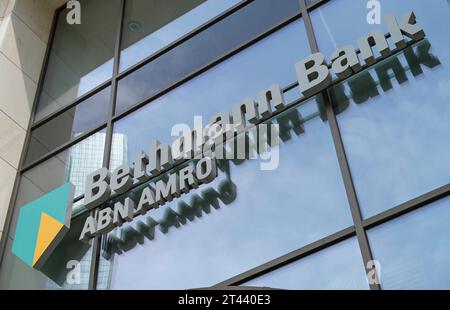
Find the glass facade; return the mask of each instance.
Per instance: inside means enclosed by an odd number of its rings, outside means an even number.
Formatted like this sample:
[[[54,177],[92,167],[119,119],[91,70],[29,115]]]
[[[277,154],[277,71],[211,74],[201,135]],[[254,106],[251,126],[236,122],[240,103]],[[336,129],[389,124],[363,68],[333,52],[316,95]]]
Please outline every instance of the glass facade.
[[[191,0],[187,1],[183,0],[168,1],[158,0],[131,0],[126,2],[126,6],[124,16],[124,25],[122,32],[120,70],[122,71],[134,65],[167,46],[177,41],[206,22],[240,2],[239,0]]]
[[[106,121],[110,94],[110,86],[95,94],[67,111],[60,114],[51,120],[36,128],[31,133],[31,139],[26,159],[26,164],[31,163],[48,153],[66,144],[96,128],[97,126],[101,125]]]
[[[234,104],[247,97],[253,97],[259,91],[274,83],[285,86],[295,81],[295,71],[291,68],[297,59],[308,56],[309,48],[305,43],[307,38],[302,20],[294,22],[241,52],[235,56],[223,62],[147,105],[128,116],[114,123],[114,133],[127,135],[129,158],[130,162],[134,160],[134,156],[140,151],[146,148],[146,144],[154,138],[166,143],[172,142],[171,129],[174,124],[187,124],[192,127],[194,116],[199,115],[207,122],[218,112],[231,110]],[[271,74],[260,74],[261,67]],[[204,89],[209,89],[207,97],[204,93]],[[299,95],[295,94],[293,99],[298,99]]]
[[[94,1],[83,1],[83,23],[71,25],[66,22],[67,10],[59,13],[45,76],[43,83],[43,87],[37,107],[34,119],[38,121],[59,110],[71,104],[88,92],[108,80],[112,77],[114,49],[119,18],[120,0],[98,0]],[[102,18],[97,17],[101,11]]]
[[[274,7],[272,0],[260,0],[251,2],[239,10],[233,13],[226,18],[215,23],[203,31],[194,35],[179,45],[171,49],[157,58],[145,64],[132,73],[119,80],[117,92],[117,99],[116,112],[120,113],[139,102],[147,99],[180,80],[197,71],[255,37],[285,19],[299,12],[299,2],[295,0],[285,0],[280,2]]]
[[[400,17],[411,9],[416,13],[418,21],[427,34],[427,40],[405,51],[378,64],[371,69],[354,76],[335,89],[337,99],[336,103],[339,107],[338,121],[362,212],[366,218],[391,208],[448,183],[450,176],[450,162],[445,159],[450,157],[450,146],[444,142],[450,130],[447,120],[450,116],[450,109],[447,104],[450,67],[450,57],[446,51],[449,43],[444,38],[450,23],[448,19],[449,9],[447,1],[434,1],[429,4],[423,1],[387,1],[382,5],[384,12],[391,12]],[[313,15],[313,19],[320,27],[316,31],[320,48],[325,50],[327,55],[339,46],[347,44],[366,33],[375,26],[369,26],[365,20],[365,8],[354,1],[331,1]],[[342,5],[346,6],[357,18],[348,23],[336,17],[335,10]]]
[[[0,285],[1,289],[29,290],[60,289],[87,289],[89,277],[92,252],[91,247],[91,243],[85,243],[78,240],[78,230],[82,228],[86,215],[71,221],[71,228],[54,250],[52,254],[47,260],[42,268],[38,271],[26,265],[11,252],[13,238],[7,238],[7,249],[3,258],[2,266],[7,266],[7,268],[2,267],[2,272],[0,275]],[[77,261],[80,273],[71,281],[70,273],[75,268],[70,264]]]
[[[447,0],[382,1],[382,17],[391,12],[400,20],[412,9],[426,34],[425,38],[397,49],[386,58],[376,53],[377,60],[343,80],[335,80],[326,92],[303,97],[298,86],[295,65],[317,47],[328,61],[335,50],[347,44],[356,45],[358,38],[376,29],[389,30],[382,20],[380,25],[368,24],[366,2],[349,0],[286,0],[226,1],[204,0],[180,1],[109,0],[81,1],[84,19],[82,25],[70,26],[65,22],[65,9],[57,11],[56,23],[36,108],[12,205],[12,215],[3,234],[4,249],[0,267],[0,288],[85,289],[188,289],[214,286],[261,287],[290,289],[450,289],[446,228],[450,189],[450,146],[446,143],[449,131],[449,41],[447,31],[450,21],[450,6]],[[247,149],[246,160],[217,160],[218,174],[215,179],[87,243],[79,241],[80,231],[88,215],[127,197],[138,197],[146,186],[197,162],[188,160],[149,180],[133,184],[131,189],[91,211],[84,207],[85,176],[101,167],[112,170],[123,164],[132,164],[139,153],[147,149],[154,138],[164,143],[172,143],[171,128],[176,124],[193,125],[194,116],[202,116],[204,125],[219,112],[232,111],[234,105],[247,98],[259,101],[258,93],[274,84],[279,85],[286,100],[285,109],[259,121],[263,124],[279,125],[279,166],[273,171],[260,171],[262,160],[250,159],[253,149]],[[20,207],[66,182],[71,181],[76,188],[71,228],[41,271],[32,270],[10,252]],[[79,262],[79,281],[70,281],[70,261]],[[380,282],[372,282],[369,276],[374,259]],[[388,36],[390,49],[396,48]],[[248,141],[255,141],[248,131]]]
[[[285,139],[280,148],[279,167],[272,171],[259,171],[260,160],[237,162],[224,160],[218,176],[212,183],[200,187],[194,192],[184,195],[179,199],[133,223],[114,232],[105,247],[103,255],[113,261],[114,268],[112,289],[159,289],[199,287],[209,286],[322,238],[332,233],[351,226],[352,222],[327,122],[322,121],[315,101],[311,99],[269,121],[280,125],[280,133]],[[142,223],[152,223],[153,236],[140,244],[134,243],[135,234],[128,237],[126,231],[138,232]],[[182,218],[187,209],[198,214],[184,223]],[[283,196],[283,203],[279,204],[279,196]]]
[[[449,257],[448,247],[449,241],[447,224],[450,216],[449,203],[449,198],[444,198],[419,209],[368,231],[368,235],[374,256],[381,264],[380,277],[382,287],[386,289],[431,289],[446,290],[450,289],[448,278],[450,270],[448,263]]]
[[[243,286],[291,289],[323,290],[325,289],[334,290],[351,289],[358,290],[369,289],[361,255],[355,238],[351,238],[313,254],[272,272],[250,281],[242,284]]]

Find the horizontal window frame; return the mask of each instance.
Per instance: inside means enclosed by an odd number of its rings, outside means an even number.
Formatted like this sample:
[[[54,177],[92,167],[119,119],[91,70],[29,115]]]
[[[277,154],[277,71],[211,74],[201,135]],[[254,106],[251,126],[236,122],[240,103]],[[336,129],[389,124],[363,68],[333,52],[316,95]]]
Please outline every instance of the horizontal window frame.
[[[120,80],[131,74],[136,70],[174,48],[182,43],[213,25],[229,16],[235,12],[256,0],[242,0],[242,1],[187,34],[172,44],[167,46],[139,63],[139,68],[136,68],[127,73],[124,71],[116,76],[103,83],[75,100],[67,106],[63,107],[31,125],[30,132],[42,126],[55,118],[110,86],[112,87],[114,83],[117,85]],[[142,107],[192,79],[238,53],[291,23],[301,18],[301,12],[300,10],[265,31],[250,39],[242,43],[238,46],[220,56],[216,59],[202,67],[182,78],[149,97],[134,105],[122,112],[112,117],[112,123],[128,115]],[[26,171],[50,157],[57,151],[61,151],[74,144],[72,140],[44,155],[30,163],[25,163],[26,155],[21,165],[21,172]],[[88,132],[91,133],[108,123],[108,120]],[[65,9],[65,5],[58,9],[58,14]],[[27,143],[25,153],[27,153],[31,143]],[[116,106],[116,97],[114,101],[114,106]],[[83,134],[82,137],[87,137],[87,134]]]
[[[22,173],[36,166],[60,152],[61,152],[95,133],[105,128],[107,124],[105,123],[100,126],[77,138],[68,142],[57,149],[41,157],[37,160],[23,168]],[[381,61],[388,58],[397,56],[400,54],[406,49],[421,43],[424,39],[417,41],[411,41],[407,43],[405,47],[395,49],[391,55],[383,57],[379,57],[374,64],[366,64],[362,66],[359,72],[369,69]],[[286,105],[283,109],[275,111],[270,117],[269,119],[275,117],[283,112],[301,104],[306,101],[320,94],[322,92],[318,92],[307,96],[302,97]],[[134,108],[126,111],[112,118],[112,126],[116,122],[127,116],[140,108]],[[298,81],[289,84],[282,88],[283,94],[298,86]],[[331,89],[335,86],[351,78],[351,77],[343,79],[338,78],[334,80],[328,88],[329,91]],[[130,190],[141,185],[146,182],[150,181],[151,179],[134,184]],[[151,177],[153,179],[167,172],[163,171]],[[171,168],[174,168],[179,165],[186,163],[189,160],[184,160]],[[257,125],[268,119],[261,119],[254,125]],[[387,33],[386,38],[390,37]],[[360,52],[358,49],[357,51],[358,55]],[[145,104],[151,104],[151,101]]]
[[[214,60],[183,77],[152,95],[131,106],[123,111],[113,116],[112,120],[116,121],[130,114],[155,100],[187,82],[198,76],[242,51],[248,48],[272,34],[297,20],[302,19],[302,14],[300,10],[275,25],[267,29],[263,32],[248,40],[243,42],[231,50],[218,57]]]
[[[291,109],[297,108],[310,99],[316,96],[318,94],[299,98],[287,104],[281,109],[275,111],[267,118],[262,118],[257,121],[258,122],[253,125],[257,126]],[[153,175],[149,178],[143,181],[140,181],[132,185],[128,190],[129,192],[138,187],[146,183],[151,182],[161,176],[165,174],[172,169],[174,169],[183,165],[190,161],[192,159],[183,159],[183,160],[172,166],[168,169],[159,172]],[[289,84],[284,88],[282,88],[282,92],[285,93],[291,90],[299,84],[295,82]],[[102,209],[106,205],[101,205],[96,207],[89,210],[86,209],[85,212],[92,210]],[[116,194],[112,196],[111,195],[110,200],[111,200],[118,196],[123,194]],[[234,135],[233,137],[225,139],[223,143],[235,138]],[[78,216],[83,214],[79,214]],[[113,127],[114,129],[114,122]]]
[[[238,285],[252,279],[326,248],[337,243],[348,239],[356,235],[356,231],[355,226],[351,226],[285,255],[215,285],[213,287]],[[450,195],[450,183],[413,199],[362,221],[362,225],[365,230],[375,227],[427,205],[432,202],[441,199]],[[97,88],[78,98],[66,108],[57,111],[34,124],[34,112],[39,101],[40,94],[42,91],[42,81],[47,68],[49,52],[49,48],[47,48],[44,64],[42,68],[35,99],[30,124],[27,133],[27,140],[29,139],[31,130],[40,126],[60,114],[81,102],[83,97],[88,98],[98,92]],[[14,186],[3,235],[0,252],[0,267],[4,256],[6,241],[10,239],[8,234],[11,210],[14,209],[14,202],[16,198],[21,174],[49,158],[56,155],[57,151],[47,154],[38,160],[41,162],[34,162],[28,166],[23,166],[23,162],[27,151],[23,150],[21,158],[21,162]],[[155,99],[148,98],[147,102],[138,107],[125,111],[119,115],[115,116],[112,120],[117,121]],[[317,0],[316,2],[307,5],[307,12],[312,11],[331,1],[329,0]],[[122,78],[138,69],[138,67],[131,71],[125,70],[105,83],[112,85],[113,81]],[[66,3],[59,8],[55,12],[54,22],[52,27],[55,28],[55,21],[60,12],[66,8]],[[88,212],[94,212],[91,210],[84,210],[82,213],[78,212],[72,216],[72,220]],[[141,63],[135,64],[142,66],[151,61],[151,57],[158,58],[154,55],[151,55]],[[75,142],[64,144],[58,152],[63,151],[76,143]],[[97,128],[90,131],[92,135],[96,130],[101,130],[107,127],[105,123]],[[299,84],[294,82],[285,88],[294,89]],[[74,203],[79,201],[85,197],[82,195],[74,199]],[[95,266],[91,266],[91,274],[97,272]],[[247,2],[249,3],[254,0],[244,0],[243,3]],[[98,256],[98,250],[92,256]],[[24,149],[29,146],[27,141]],[[167,92],[176,87],[173,87],[165,92]],[[51,39],[48,46],[51,47]],[[334,86],[332,84],[329,89]],[[90,136],[86,133],[86,137]]]
[[[255,1],[256,0],[243,0],[224,11],[218,15],[207,21],[176,40],[163,47],[130,67],[118,73],[117,78],[120,79],[124,78],[149,63],[155,60],[161,56],[167,53],[193,37],[206,30],[229,16]],[[122,52],[122,49],[119,51]]]
[[[84,94],[69,104],[53,112],[42,119],[33,123],[30,128],[30,131],[33,131],[38,128],[49,122],[58,116],[69,110],[74,107],[82,103],[108,87],[110,87],[112,83],[112,79],[107,80],[109,81],[104,82],[85,94]]]
[[[50,152],[46,154],[41,156],[34,161],[26,165],[21,169],[21,173],[24,173],[44,162],[47,160],[64,151],[87,138],[106,128],[106,122],[99,125],[85,133],[84,133],[54,149]]]

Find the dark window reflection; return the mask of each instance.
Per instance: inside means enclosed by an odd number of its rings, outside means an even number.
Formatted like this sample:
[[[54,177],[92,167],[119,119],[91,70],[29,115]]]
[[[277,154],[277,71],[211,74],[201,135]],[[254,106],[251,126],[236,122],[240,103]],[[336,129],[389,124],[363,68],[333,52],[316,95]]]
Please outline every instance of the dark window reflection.
[[[271,0],[259,0],[251,3],[242,9],[197,35],[121,80],[118,85],[117,104],[116,112],[119,113],[140,101],[149,97],[164,88],[177,81],[240,45],[299,10],[299,2],[295,0],[288,0],[275,2]]]
[[[381,266],[381,284],[383,289],[450,289],[450,251],[447,250],[450,243],[450,232],[448,224],[450,220],[450,201],[448,197],[399,218],[368,231],[368,236],[373,254],[375,259],[379,261]]]
[[[57,21],[56,30],[50,53],[49,62],[46,71],[43,87],[35,117],[36,121],[69,104],[79,97],[111,78],[113,66],[113,58],[116,39],[117,24],[119,20],[120,0],[99,0],[91,1],[81,0],[82,12],[82,24],[69,25],[66,20],[67,10],[61,11]]]
[[[169,1],[163,0],[126,0],[125,16],[121,46],[120,70],[126,69],[142,60],[164,47],[175,41],[232,6],[240,2],[240,0],[173,0]]]
[[[248,97],[254,98],[258,93],[276,82],[282,87],[294,82],[296,78],[294,64],[309,53],[303,21],[299,20],[294,22],[224,62],[152,102],[116,123],[114,127],[114,133],[117,137],[113,142],[112,161],[110,167],[114,168],[122,163],[117,161],[115,153],[119,154],[126,147],[128,161],[132,162],[140,150],[146,150],[152,139],[157,139],[163,142],[168,143],[172,141],[171,130],[175,124],[186,124],[193,127],[194,116],[202,116],[204,125],[217,113],[224,111],[231,111],[233,106]],[[300,94],[297,88],[286,94],[286,100],[298,98]],[[121,146],[122,142],[126,140],[126,146]],[[265,74],[260,74],[262,67]],[[119,139],[122,134],[124,139]]]
[[[27,153],[26,163],[30,163],[60,146],[78,136],[100,125],[106,121],[108,109],[110,92],[110,87],[108,87],[67,111],[59,115],[48,122],[32,131],[30,143]]]
[[[261,160],[219,160],[219,175],[212,183],[204,185],[161,207],[110,233],[103,250],[103,257],[113,268],[113,280],[110,286],[114,289],[177,289],[201,287],[212,285],[351,225],[352,221],[328,124],[321,119],[315,100],[311,100],[298,107],[292,108],[270,121],[279,124],[281,140],[279,166],[273,171],[260,171]],[[132,197],[140,197],[136,192]]]
[[[369,288],[364,266],[359,247],[356,238],[351,238],[330,247],[308,256],[288,265],[255,279],[242,284],[242,286],[261,287],[267,287],[285,289],[340,290],[345,289],[355,289],[360,290]]]

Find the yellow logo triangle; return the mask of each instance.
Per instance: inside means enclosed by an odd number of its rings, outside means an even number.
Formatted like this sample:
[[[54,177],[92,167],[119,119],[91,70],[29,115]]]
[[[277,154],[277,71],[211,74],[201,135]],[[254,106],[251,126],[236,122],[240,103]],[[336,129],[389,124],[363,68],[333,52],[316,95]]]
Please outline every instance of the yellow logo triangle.
[[[41,216],[40,224],[39,229],[38,236],[34,253],[33,267],[36,263],[59,233],[63,226],[63,224],[47,214],[43,212]]]

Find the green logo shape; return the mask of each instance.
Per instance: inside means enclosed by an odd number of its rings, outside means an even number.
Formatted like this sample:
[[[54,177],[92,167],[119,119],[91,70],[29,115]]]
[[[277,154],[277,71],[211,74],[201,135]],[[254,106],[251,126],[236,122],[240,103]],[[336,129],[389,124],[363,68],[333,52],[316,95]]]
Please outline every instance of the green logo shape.
[[[22,207],[20,211],[13,243],[12,252],[29,266],[39,270],[70,227],[71,215],[75,186],[69,182]]]

